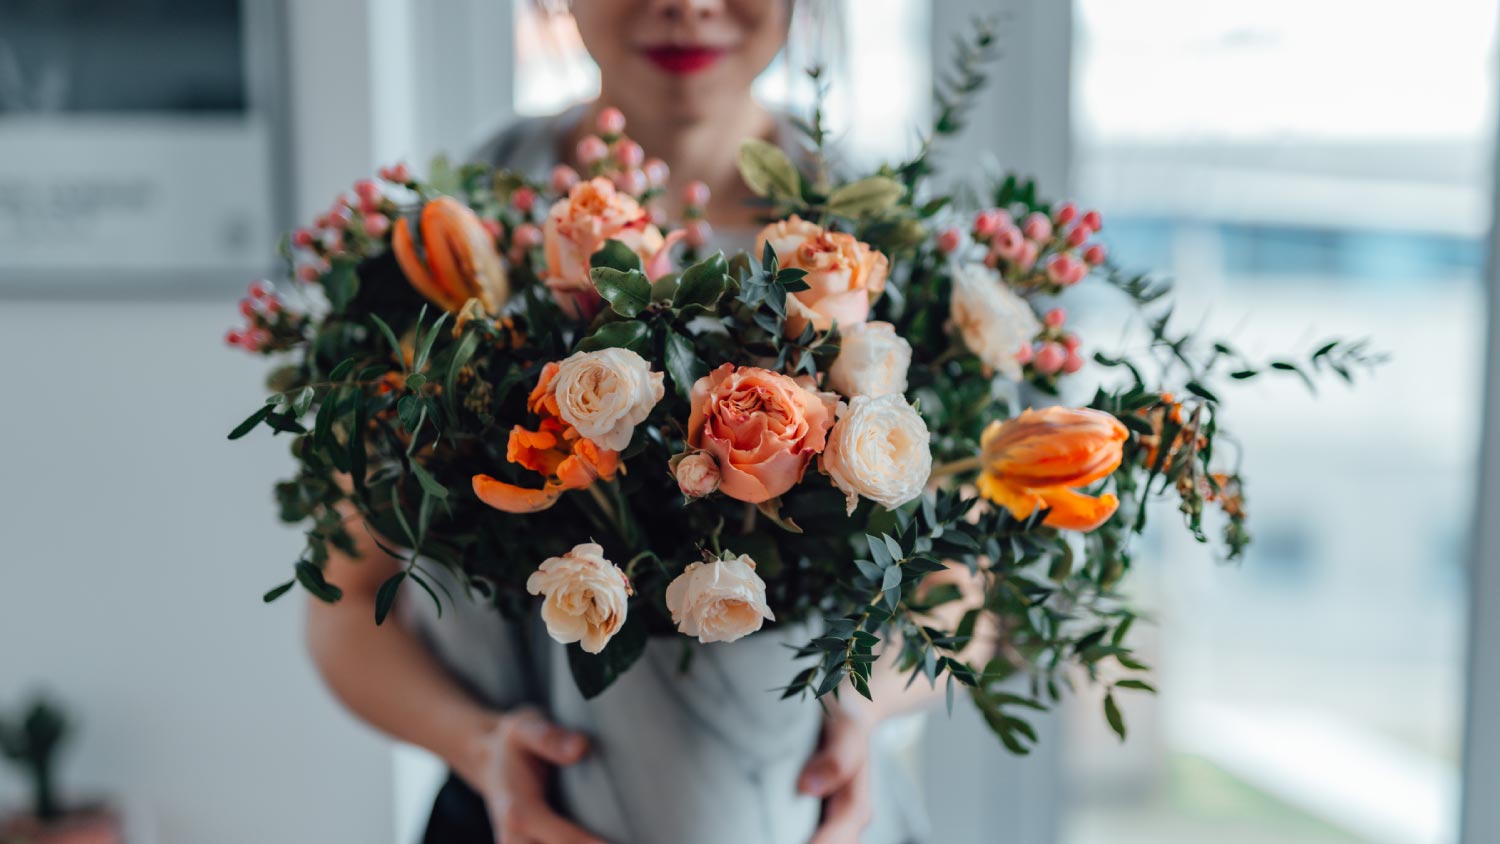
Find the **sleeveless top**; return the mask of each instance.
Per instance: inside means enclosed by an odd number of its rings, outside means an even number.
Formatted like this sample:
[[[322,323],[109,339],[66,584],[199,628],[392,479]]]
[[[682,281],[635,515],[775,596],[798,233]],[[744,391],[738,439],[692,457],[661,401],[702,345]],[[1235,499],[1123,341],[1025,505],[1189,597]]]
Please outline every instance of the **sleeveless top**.
[[[432,572],[455,597],[440,614],[430,601],[400,601],[397,612],[434,655],[471,694],[489,706],[505,709],[524,704],[548,706],[542,671],[538,670],[520,623],[508,621],[443,567],[434,565]],[[927,839],[930,830],[916,772],[925,712],[891,718],[876,729],[871,749],[874,818],[860,839],[868,844],[909,844]],[[558,160],[558,140],[570,134],[586,114],[587,106],[582,103],[555,115],[522,119],[480,146],[470,160],[521,172],[544,183]],[[728,254],[753,247],[754,229],[715,229],[709,250],[722,249]],[[789,143],[797,134],[787,116],[777,114],[777,138],[794,158],[805,155]]]

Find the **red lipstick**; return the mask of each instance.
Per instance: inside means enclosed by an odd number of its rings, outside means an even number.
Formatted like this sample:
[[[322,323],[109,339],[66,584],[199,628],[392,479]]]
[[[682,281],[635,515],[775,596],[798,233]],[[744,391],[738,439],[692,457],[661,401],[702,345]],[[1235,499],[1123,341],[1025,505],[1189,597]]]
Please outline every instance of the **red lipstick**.
[[[665,72],[676,75],[686,75],[702,71],[716,63],[725,51],[719,48],[705,47],[661,46],[643,49],[643,54],[654,64]]]

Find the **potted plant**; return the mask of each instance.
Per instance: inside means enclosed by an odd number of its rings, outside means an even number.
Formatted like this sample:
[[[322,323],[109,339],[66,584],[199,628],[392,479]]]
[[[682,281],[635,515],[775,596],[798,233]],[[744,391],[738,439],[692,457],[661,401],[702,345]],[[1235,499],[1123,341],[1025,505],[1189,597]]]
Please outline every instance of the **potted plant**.
[[[70,734],[72,724],[60,707],[43,698],[39,698],[14,718],[0,716],[0,752],[30,780],[32,795],[31,809],[0,820],[0,844],[120,844],[123,840],[122,825],[117,813],[103,804],[86,804],[70,807],[63,804],[56,787],[56,766],[60,749]]]

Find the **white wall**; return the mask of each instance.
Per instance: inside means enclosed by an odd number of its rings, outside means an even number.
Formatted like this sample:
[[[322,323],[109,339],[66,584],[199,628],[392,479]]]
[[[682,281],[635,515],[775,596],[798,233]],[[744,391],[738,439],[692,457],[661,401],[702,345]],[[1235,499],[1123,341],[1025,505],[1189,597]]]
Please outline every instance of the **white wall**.
[[[164,844],[285,844],[391,840],[389,748],[337,709],[313,673],[301,644],[301,595],[266,608],[259,594],[286,577],[301,545],[297,534],[277,526],[269,488],[290,464],[284,441],[258,435],[235,444],[224,441],[229,428],[256,406],[262,365],[223,347],[219,337],[235,315],[232,298],[210,303],[0,303],[0,356],[15,379],[0,412],[0,538],[0,704],[14,706],[30,688],[50,688],[74,709],[82,725],[62,771],[68,787],[118,795],[149,808]],[[0,774],[0,804],[20,799],[21,780]]]

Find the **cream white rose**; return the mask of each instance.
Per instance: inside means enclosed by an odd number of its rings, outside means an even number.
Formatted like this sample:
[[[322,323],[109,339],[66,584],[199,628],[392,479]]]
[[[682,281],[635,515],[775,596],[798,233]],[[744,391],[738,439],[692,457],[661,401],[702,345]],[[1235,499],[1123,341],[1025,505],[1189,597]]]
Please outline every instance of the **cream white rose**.
[[[838,357],[828,371],[828,384],[845,397],[882,395],[904,393],[907,387],[907,374],[912,358],[912,349],[907,340],[896,334],[894,326],[885,322],[855,323],[842,330],[841,345]]]
[[[583,436],[603,448],[618,451],[627,447],[638,424],[644,421],[664,393],[662,373],[651,371],[648,363],[638,354],[627,349],[610,348],[597,351],[576,353],[561,362],[553,383],[559,415]]]
[[[1020,380],[1023,374],[1017,355],[1023,345],[1029,346],[1043,327],[1028,302],[1013,292],[997,272],[977,263],[960,266],[954,276],[951,303],[952,319],[969,349],[989,368],[1012,380]]]
[[[756,574],[754,561],[746,554],[734,559],[694,563],[668,585],[665,602],[680,633],[696,637],[702,643],[734,641],[760,629],[765,620],[775,620],[767,603],[765,582]]]
[[[622,571],[603,556],[603,549],[595,543],[579,544],[565,555],[546,559],[527,580],[527,592],[544,597],[541,615],[551,638],[563,644],[578,642],[585,652],[599,654],[626,621],[628,598],[632,591],[628,580]]]
[[[821,458],[821,468],[847,497],[848,512],[852,514],[861,495],[891,510],[918,497],[926,486],[932,467],[929,432],[923,419],[900,394],[888,394],[880,397],[858,396],[839,408],[839,416]]]

